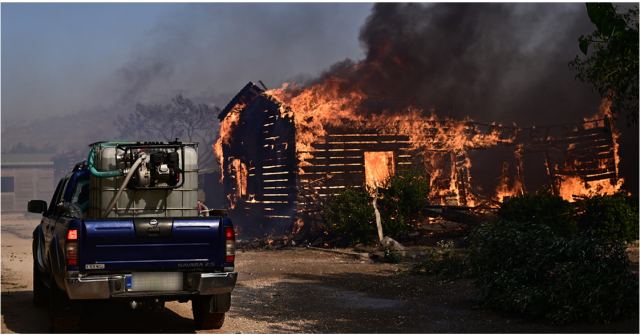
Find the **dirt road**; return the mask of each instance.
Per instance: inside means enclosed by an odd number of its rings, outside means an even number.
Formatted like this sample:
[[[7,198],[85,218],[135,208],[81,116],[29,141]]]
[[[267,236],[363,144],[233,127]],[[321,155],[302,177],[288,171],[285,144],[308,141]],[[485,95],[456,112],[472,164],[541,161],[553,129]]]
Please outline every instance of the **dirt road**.
[[[271,333],[306,332],[342,333],[361,332],[374,333],[475,332],[638,332],[638,320],[628,320],[609,325],[570,325],[560,327],[496,313],[479,308],[470,282],[441,283],[430,277],[407,275],[403,265],[385,264],[374,264],[331,253],[301,249],[264,252],[240,252],[237,257],[237,268],[240,273],[238,284],[232,298],[232,307],[220,333]],[[2,216],[2,333],[48,332],[48,320],[46,311],[34,308],[31,302],[31,231],[39,222]],[[178,332],[193,332],[190,304],[171,302],[162,311],[152,312],[131,311],[126,306],[105,304],[88,311],[81,324],[81,332],[135,333]]]

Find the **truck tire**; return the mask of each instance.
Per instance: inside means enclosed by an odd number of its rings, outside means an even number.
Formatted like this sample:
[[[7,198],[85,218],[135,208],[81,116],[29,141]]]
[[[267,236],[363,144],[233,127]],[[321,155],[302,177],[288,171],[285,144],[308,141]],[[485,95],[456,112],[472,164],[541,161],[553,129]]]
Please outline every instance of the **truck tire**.
[[[33,266],[33,304],[37,307],[47,307],[48,303],[48,295],[49,297],[48,289],[44,282],[43,278],[43,274],[39,271],[38,262],[37,258],[39,254],[36,234],[34,233],[32,244]]]
[[[78,331],[80,320],[80,312],[78,306],[69,300],[65,292],[62,291],[55,286],[55,282],[52,281],[52,285],[49,289],[49,306],[50,328],[50,332],[55,333],[72,333]]]
[[[210,312],[212,296],[200,296],[192,299],[192,308],[194,321],[196,329],[219,329],[223,326],[225,318],[225,312]]]
[[[48,290],[42,279],[42,275],[38,269],[37,265],[34,259],[33,272],[33,303],[36,307],[40,307],[42,308],[47,307],[48,301]]]

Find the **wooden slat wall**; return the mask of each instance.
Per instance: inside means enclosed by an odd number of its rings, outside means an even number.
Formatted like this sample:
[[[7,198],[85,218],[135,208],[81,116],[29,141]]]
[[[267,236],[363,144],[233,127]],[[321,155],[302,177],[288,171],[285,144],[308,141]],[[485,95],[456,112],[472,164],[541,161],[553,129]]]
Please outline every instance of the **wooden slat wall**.
[[[394,155],[395,168],[396,172],[409,169],[413,164],[412,160],[413,154],[409,137],[405,135],[379,134],[374,130],[367,129],[361,130],[342,128],[332,128],[330,134],[322,138],[321,142],[311,145],[315,149],[307,153],[311,155],[301,167],[302,172],[299,176],[299,187],[307,192],[315,193],[320,197],[325,198],[338,193],[347,187],[362,187],[365,183],[364,153],[372,151],[392,151]]]
[[[616,168],[615,159],[614,141],[611,126],[611,120],[605,118],[604,122],[598,123],[599,127],[587,129],[579,129],[569,132],[562,138],[562,142],[566,145],[565,158],[565,165],[555,171],[555,175],[566,176],[578,176],[587,181],[610,179],[615,183],[618,177]]]
[[[237,201],[235,210],[265,226],[274,225],[289,226],[301,212],[312,212],[319,202],[349,187],[365,187],[364,153],[370,151],[393,151],[396,174],[417,166],[424,167],[425,152],[413,149],[409,136],[384,133],[376,129],[363,129],[362,123],[344,122],[342,127],[327,126],[327,135],[312,145],[313,150],[304,153],[305,161],[298,162],[295,139],[296,132],[293,120],[280,114],[280,106],[266,95],[261,94],[256,96],[251,93],[251,99],[242,100],[247,105],[241,112],[240,123],[234,133],[231,142],[222,147],[225,154],[224,175],[225,194],[232,195],[236,193],[235,175],[229,168],[231,161],[236,158],[245,163],[248,169],[247,194]],[[522,143],[525,151],[544,151],[553,150],[564,153],[565,162],[576,162],[575,166],[567,164],[553,172],[556,176],[578,175],[586,181],[617,177],[614,153],[614,142],[609,120],[605,120],[597,127],[588,129],[567,127],[558,132],[551,134],[548,129],[532,129],[520,132],[512,130],[514,141],[506,144],[511,146]],[[440,178],[435,181],[437,185],[444,187],[451,174],[455,174],[460,193],[457,197],[462,202],[471,188],[471,177],[465,163],[468,154],[463,151],[455,153],[443,150],[432,169],[443,169]],[[472,132],[489,132],[495,126],[477,127],[470,128]],[[444,192],[440,196],[443,203],[450,203],[452,195]],[[435,130],[425,128],[426,135]]]
[[[241,111],[240,122],[234,130],[231,142],[223,146],[225,161],[224,180],[225,194],[232,196],[236,193],[236,185],[235,174],[229,163],[234,159],[239,159],[246,164],[248,169],[247,194],[236,200],[235,207],[231,212],[240,218],[240,224],[258,227],[264,231],[274,230],[280,232],[289,227],[295,218],[296,194],[297,196],[296,181],[297,165],[295,153],[295,129],[291,119],[280,115],[279,107],[276,102],[264,95],[259,95],[249,101],[245,101],[246,107]]]

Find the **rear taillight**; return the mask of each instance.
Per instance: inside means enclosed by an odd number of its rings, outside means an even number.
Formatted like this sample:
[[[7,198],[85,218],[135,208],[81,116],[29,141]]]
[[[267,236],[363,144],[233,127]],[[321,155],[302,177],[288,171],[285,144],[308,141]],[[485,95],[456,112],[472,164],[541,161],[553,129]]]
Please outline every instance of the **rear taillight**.
[[[78,242],[77,244],[78,236],[78,229],[70,229],[67,231],[66,252],[66,258],[68,266],[78,266]]]
[[[225,227],[225,262],[228,263],[233,263],[235,259],[235,235],[234,231],[232,227]]]
[[[67,241],[70,241],[77,240],[78,236],[77,233],[78,233],[77,229],[69,229],[67,233]]]

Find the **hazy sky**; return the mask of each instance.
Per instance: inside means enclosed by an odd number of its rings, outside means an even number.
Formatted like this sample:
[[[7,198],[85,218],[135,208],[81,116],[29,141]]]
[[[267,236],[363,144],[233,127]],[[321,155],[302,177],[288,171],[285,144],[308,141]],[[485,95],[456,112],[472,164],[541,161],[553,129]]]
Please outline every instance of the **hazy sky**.
[[[376,112],[390,102],[414,103],[428,111],[432,106],[441,115],[456,117],[468,115],[479,121],[517,122],[522,125],[575,122],[598,111],[599,96],[588,83],[579,82],[568,64],[579,52],[577,38],[594,30],[583,3],[570,4],[378,5],[372,10],[372,4],[295,4],[291,3],[207,4],[5,4],[1,5],[2,150],[6,150],[21,142],[35,145],[56,144],[56,150],[117,137],[115,118],[133,111],[136,103],[165,103],[179,92],[194,100],[224,106],[235,93],[249,81],[263,80],[270,87],[277,87],[284,81],[317,78],[322,71],[339,71],[339,64],[368,64],[375,71],[365,74],[355,72],[353,78],[377,97],[383,93],[389,99],[376,101],[369,112]],[[621,141],[623,175],[637,188],[638,168],[638,129],[624,129]]]
[[[358,33],[372,6],[367,4],[8,4],[2,5],[2,126],[18,121],[29,121],[45,116],[64,115],[118,104],[117,100],[156,101],[178,93],[205,98],[234,93],[249,80],[262,80],[272,87],[297,75],[314,75],[337,61],[347,58],[360,59],[363,54],[358,42]]]

